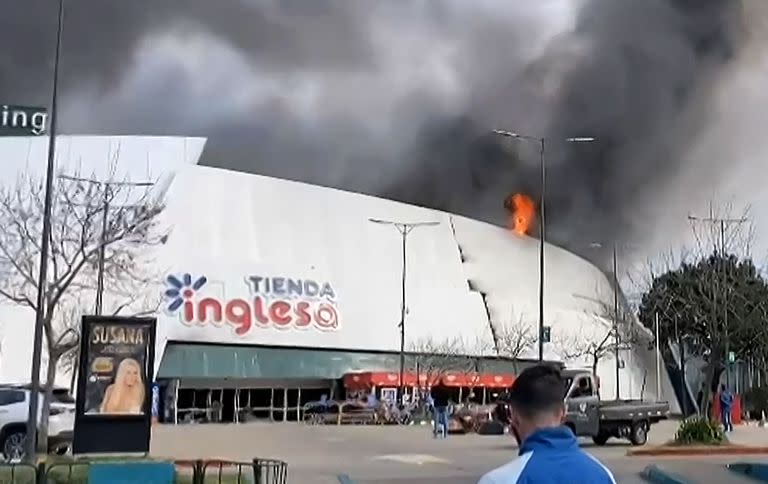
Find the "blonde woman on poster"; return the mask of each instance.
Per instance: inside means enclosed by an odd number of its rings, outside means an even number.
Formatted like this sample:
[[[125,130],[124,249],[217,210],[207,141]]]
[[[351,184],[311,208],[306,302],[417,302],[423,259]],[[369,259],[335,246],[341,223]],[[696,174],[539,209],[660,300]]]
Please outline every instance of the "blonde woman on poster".
[[[105,414],[142,414],[145,397],[145,386],[141,374],[141,367],[135,359],[131,358],[126,358],[121,361],[118,367],[114,383],[108,386],[105,392],[100,409],[100,413]]]

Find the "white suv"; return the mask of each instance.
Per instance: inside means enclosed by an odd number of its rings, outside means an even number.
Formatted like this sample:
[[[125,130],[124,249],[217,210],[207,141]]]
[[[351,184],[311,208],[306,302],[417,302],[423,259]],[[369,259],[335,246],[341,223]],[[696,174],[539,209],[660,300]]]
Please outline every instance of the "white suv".
[[[26,425],[29,409],[29,400],[31,393],[28,385],[0,385],[0,448],[5,459],[10,460],[22,459],[25,455]],[[68,389],[54,388],[50,408],[48,439],[49,451],[61,454],[65,453],[70,448],[73,434],[75,410],[75,401],[69,394]],[[39,404],[41,408],[43,397],[41,393]]]

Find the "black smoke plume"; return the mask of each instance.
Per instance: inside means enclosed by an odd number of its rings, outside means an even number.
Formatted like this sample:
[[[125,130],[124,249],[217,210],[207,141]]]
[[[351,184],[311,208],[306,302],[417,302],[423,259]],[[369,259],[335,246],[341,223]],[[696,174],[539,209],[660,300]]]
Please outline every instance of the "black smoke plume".
[[[703,102],[721,67],[740,51],[742,2],[735,0],[607,0],[516,2],[435,0],[396,2],[337,0],[185,0],[67,0],[61,86],[62,131],[81,134],[183,134],[209,137],[204,164],[295,179],[383,196],[501,223],[504,217],[503,201],[510,192],[524,191],[537,198],[540,188],[536,148],[489,135],[495,127],[547,137],[547,194],[548,236],[578,252],[593,242],[622,242],[638,234],[638,212],[678,169],[680,156],[702,119],[689,113]],[[54,0],[0,0],[0,98],[8,103],[42,105],[48,104],[56,13]],[[571,136],[594,136],[598,143],[574,146],[563,141]]]

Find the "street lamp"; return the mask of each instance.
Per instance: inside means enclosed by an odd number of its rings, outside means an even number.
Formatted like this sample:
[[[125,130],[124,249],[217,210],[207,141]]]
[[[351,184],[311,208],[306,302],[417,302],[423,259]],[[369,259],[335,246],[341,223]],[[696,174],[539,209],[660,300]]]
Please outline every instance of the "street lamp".
[[[539,228],[540,233],[539,256],[539,300],[538,357],[539,361],[543,361],[544,346],[543,345],[544,323],[544,302],[545,238],[545,200],[546,178],[545,147],[548,138],[530,136],[509,131],[501,130],[496,129],[493,133],[500,136],[519,139],[537,143],[539,145],[540,165],[540,198],[539,205],[540,221]],[[561,140],[570,143],[590,143],[597,140],[592,137],[571,137]]]
[[[111,187],[116,186],[143,187],[149,187],[154,186],[154,182],[107,181],[103,181],[60,174],[59,178],[80,183],[89,183],[103,188],[102,210],[103,212],[99,246],[96,295],[95,314],[102,315],[104,284],[105,254],[106,243],[107,245],[106,237],[108,222],[108,214],[110,209]]]
[[[401,310],[399,327],[400,335],[400,355],[399,368],[398,393],[397,400],[399,405],[402,402],[403,394],[404,370],[405,362],[405,326],[406,304],[406,288],[407,260],[406,256],[407,252],[407,236],[415,227],[432,226],[439,225],[440,222],[435,221],[417,222],[399,222],[372,218],[368,218],[370,222],[377,224],[394,226],[401,235],[402,241],[402,257],[401,298]]]
[[[44,319],[46,310],[46,291],[48,255],[50,242],[53,187],[56,141],[58,83],[64,13],[64,0],[58,0],[58,7],[57,31],[52,84],[49,134],[46,173],[43,214],[43,224],[41,234],[39,271],[38,275],[33,346],[30,382],[30,399],[26,427],[25,457],[28,462],[36,463],[37,431],[37,420],[40,392],[40,372],[42,353]]]
[[[620,344],[619,331],[619,296],[620,286],[618,281],[617,262],[617,246],[614,242],[612,246],[612,264],[613,276],[612,280],[614,297],[614,314],[613,321],[614,343],[615,371],[615,376],[616,400],[620,400],[620,390],[619,386],[620,376],[620,353],[619,348]],[[603,244],[597,242],[590,244],[590,248],[605,248]]]

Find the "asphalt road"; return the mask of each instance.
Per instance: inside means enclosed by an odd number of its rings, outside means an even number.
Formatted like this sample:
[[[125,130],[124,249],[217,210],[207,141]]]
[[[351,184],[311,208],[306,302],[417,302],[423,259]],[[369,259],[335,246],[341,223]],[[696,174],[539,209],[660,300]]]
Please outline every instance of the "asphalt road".
[[[338,483],[338,474],[346,474],[358,484],[409,483],[418,484],[475,483],[482,474],[514,458],[517,449],[511,436],[457,435],[444,440],[434,440],[428,427],[334,426],[309,426],[301,424],[247,423],[249,424],[158,426],[153,428],[152,455],[179,459],[218,458],[248,462],[255,457],[274,458],[289,462],[289,483],[310,484]],[[691,478],[692,482],[713,483],[748,482],[728,473],[722,468],[729,459],[707,458],[688,459],[627,457],[628,444],[616,440],[601,448],[585,440],[584,447],[613,471],[618,483],[643,482],[637,474],[648,465],[655,464]],[[675,424],[671,423],[654,428],[650,436],[650,444],[660,444],[670,439]]]

